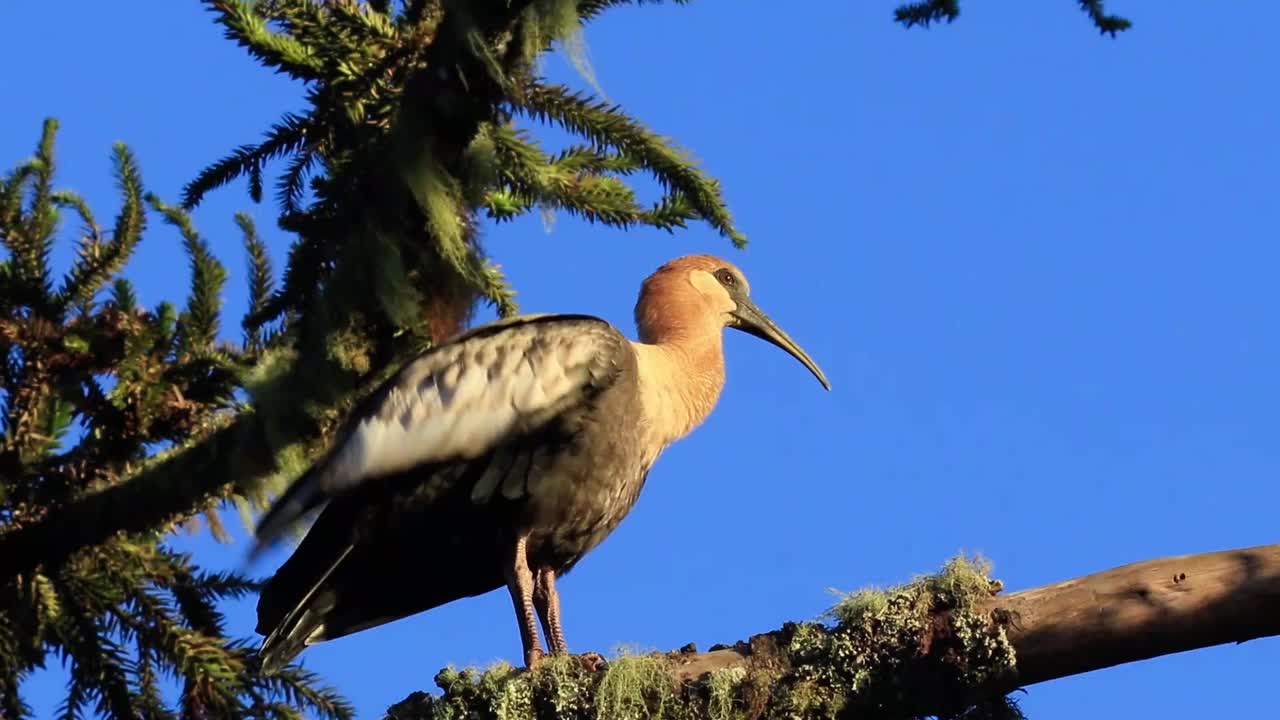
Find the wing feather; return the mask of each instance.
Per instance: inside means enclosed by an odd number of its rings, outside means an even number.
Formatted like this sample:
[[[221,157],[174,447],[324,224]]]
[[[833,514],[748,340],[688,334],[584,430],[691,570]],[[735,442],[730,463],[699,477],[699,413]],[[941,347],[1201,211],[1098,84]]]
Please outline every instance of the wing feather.
[[[489,463],[479,478],[473,486],[470,498],[473,503],[483,503],[488,501],[498,486],[502,479],[510,469],[514,460],[511,451],[503,449],[496,451],[491,455]]]
[[[264,517],[256,533],[259,544],[269,541],[308,510],[361,484],[426,464],[473,460],[493,451],[509,440],[540,429],[562,412],[585,403],[616,376],[620,353],[629,351],[626,339],[614,327],[595,317],[575,315],[544,315],[513,318],[484,326],[433,349],[407,364],[352,414],[329,455],[296,482]],[[497,492],[510,499],[524,494],[526,471],[515,483],[512,470],[527,469],[529,460],[518,450],[515,457],[494,460],[492,471],[481,474],[470,492],[474,499],[489,498]]]

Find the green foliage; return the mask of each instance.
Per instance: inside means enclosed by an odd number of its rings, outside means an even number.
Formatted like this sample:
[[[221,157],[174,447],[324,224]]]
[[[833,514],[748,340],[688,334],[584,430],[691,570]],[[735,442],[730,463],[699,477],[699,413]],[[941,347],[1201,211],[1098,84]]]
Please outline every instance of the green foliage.
[[[252,351],[262,351],[264,343],[262,324],[258,317],[263,314],[274,287],[274,273],[266,246],[257,233],[255,225],[247,213],[236,213],[235,220],[243,235],[247,258],[247,266],[249,278],[249,308],[242,321],[245,347]]]
[[[1131,21],[1116,15],[1110,15],[1105,12],[1102,0],[1077,0],[1082,9],[1089,17],[1101,34],[1108,34],[1113,37],[1119,32],[1129,29],[1131,25]]]
[[[140,309],[130,282],[119,274],[145,229],[142,181],[130,151],[118,144],[111,159],[123,202],[109,237],[103,234],[85,200],[72,193],[54,189],[53,141],[56,123],[47,122],[36,156],[5,176],[1,190],[0,235],[9,254],[0,262],[0,275],[16,292],[4,295],[0,325],[0,351],[7,360],[0,369],[0,524],[8,534],[37,522],[75,500],[119,485],[149,459],[149,446],[197,443],[227,424],[236,377],[246,363],[239,347],[215,347],[225,272],[184,212],[148,195],[149,202],[180,230],[192,265],[191,297],[181,315],[165,302],[152,311]],[[0,584],[0,716],[16,719],[32,716],[20,693],[23,680],[54,656],[69,669],[70,680],[58,714],[62,717],[298,717],[302,708],[322,718],[350,718],[350,707],[314,677],[293,668],[269,680],[256,674],[254,653],[244,643],[227,638],[219,603],[257,591],[257,584],[237,574],[210,574],[165,546],[166,521],[139,533],[117,533],[57,564],[35,566]],[[51,287],[48,257],[67,211],[82,223],[75,257],[59,288]],[[175,701],[161,692],[161,678],[177,678],[183,691]],[[211,508],[189,505],[178,521]],[[109,283],[110,299],[100,303],[98,296]],[[270,272],[264,254],[252,261]],[[205,512],[216,535],[217,515]]]
[[[733,227],[718,187],[673,146],[615,107],[601,105],[557,87],[542,87],[531,74],[533,56],[580,30],[580,22],[612,4],[541,0],[511,14],[495,42],[477,29],[490,15],[440,3],[318,3],[311,0],[279,0],[270,3],[208,2],[229,34],[264,64],[308,82],[308,110],[284,116],[257,145],[245,145],[206,169],[184,192],[184,205],[191,208],[209,191],[240,176],[248,177],[251,197],[260,198],[264,164],[279,157],[288,162],[277,184],[277,201],[290,226],[315,228],[307,220],[344,218],[343,227],[367,238],[372,231],[391,241],[386,251],[428,272],[452,271],[460,283],[507,314],[517,309],[499,270],[481,260],[475,243],[474,218],[479,211],[506,220],[542,205],[620,228],[644,224],[670,229],[702,217],[739,245],[745,239]],[[441,95],[435,106],[421,107],[422,97],[405,102],[423,82],[430,59],[447,51],[462,55],[452,65],[472,64],[494,82],[498,93],[480,103],[489,107],[461,134],[447,126],[466,102]],[[353,238],[308,236],[308,252],[291,255],[280,293],[264,306],[277,318],[289,310],[303,313],[327,266]],[[573,157],[551,159],[529,142],[527,134],[490,115],[506,101],[527,114],[584,135],[591,144],[573,150]],[[636,168],[650,170],[670,193],[655,206],[642,209],[620,176]],[[381,153],[390,154],[390,164],[401,168],[404,187],[389,187],[369,172]],[[358,213],[337,192],[365,194],[366,187],[383,197],[379,213]],[[327,174],[311,183],[317,199],[305,212],[300,206],[305,179],[318,163]],[[594,164],[574,163],[588,153],[608,159]],[[424,273],[412,267],[407,274],[421,286]],[[418,286],[419,297],[429,301],[431,293]]]
[[[939,572],[887,590],[867,590],[843,598],[820,623],[791,624],[738,646],[746,661],[714,667],[697,678],[680,678],[680,668],[689,659],[681,653],[622,656],[611,661],[604,672],[588,672],[577,657],[551,657],[531,672],[517,671],[504,663],[484,672],[444,670],[435,677],[442,694],[414,693],[387,711],[386,720],[532,720],[662,718],[669,720],[750,720],[784,718],[895,720],[935,717],[945,720],[1022,720],[1016,702],[1000,693],[1015,669],[1015,658],[1003,624],[983,604],[1000,586],[989,578],[987,563],[957,556]]]
[[[926,27],[933,23],[942,21],[953,22],[960,14],[959,4],[958,0],[922,0],[922,1],[899,6],[895,11],[895,20],[908,28],[918,25]]]
[[[620,162],[647,170],[668,192],[660,206],[682,207],[691,210],[739,247],[745,246],[746,238],[734,226],[717,181],[708,177],[689,161],[685,153],[623,113],[618,107],[591,100],[583,94],[562,86],[530,81],[513,98],[514,109],[535,119],[560,126],[582,136],[592,144],[591,151],[616,153]],[[670,222],[648,222],[665,229],[670,227]],[[648,218],[642,214],[641,222]]]
[[[114,224],[110,240],[104,240],[92,213],[82,198],[70,192],[56,193],[54,199],[60,206],[74,209],[83,221],[82,237],[77,246],[77,261],[64,281],[60,297],[62,303],[80,303],[80,310],[88,312],[93,297],[112,276],[120,271],[134,250],[145,228],[145,215],[142,202],[143,188],[135,160],[128,147],[118,143],[113,149],[112,164],[117,186],[122,195],[123,204]]]
[[[4,228],[0,238],[9,254],[4,273],[6,302],[33,304],[46,301],[51,292],[48,268],[48,257],[52,247],[52,237],[56,228],[58,209],[53,197],[52,180],[54,169],[53,147],[57,124],[51,120],[46,122],[35,156],[11,172],[0,187],[0,220]],[[29,206],[23,207],[23,194],[29,190]]]
[[[909,28],[918,25],[927,28],[930,24],[944,21],[953,22],[960,14],[959,0],[921,0],[899,6],[895,11],[895,20]],[[1131,22],[1123,17],[1106,14],[1102,0],[1077,0],[1079,5],[1100,33],[1113,36],[1131,27]]]
[[[272,32],[267,23],[268,19],[259,10],[258,3],[240,0],[217,0],[209,4],[219,11],[216,16],[218,22],[226,28],[226,36],[248,50],[251,55],[264,64],[285,72],[298,79],[307,80],[317,79],[322,70],[322,64],[309,47],[285,35]]]
[[[179,208],[167,205],[154,194],[149,194],[146,199],[152,207],[162,214],[166,221],[178,228],[191,263],[192,287],[187,306],[178,323],[180,350],[190,353],[208,353],[213,347],[220,325],[221,294],[226,278],[226,270],[213,254],[209,245],[195,230],[187,213]]]

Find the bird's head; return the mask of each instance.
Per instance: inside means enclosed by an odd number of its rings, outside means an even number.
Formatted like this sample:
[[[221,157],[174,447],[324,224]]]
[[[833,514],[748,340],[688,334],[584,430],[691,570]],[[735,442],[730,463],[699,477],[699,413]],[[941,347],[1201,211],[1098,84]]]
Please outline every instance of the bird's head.
[[[643,282],[635,311],[640,340],[649,343],[693,340],[703,336],[718,335],[724,327],[738,329],[765,340],[787,352],[807,367],[827,390],[831,387],[822,371],[803,349],[754,304],[750,297],[750,286],[743,272],[728,261],[709,255],[689,255],[668,261]]]

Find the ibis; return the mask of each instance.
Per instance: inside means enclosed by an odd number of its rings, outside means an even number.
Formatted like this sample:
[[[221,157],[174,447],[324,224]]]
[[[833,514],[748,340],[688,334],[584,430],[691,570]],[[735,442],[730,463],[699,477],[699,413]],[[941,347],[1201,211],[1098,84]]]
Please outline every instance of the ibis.
[[[312,511],[323,508],[293,553],[264,586],[259,599],[257,632],[266,636],[259,654],[264,672],[273,672],[307,647],[506,586],[513,602],[527,668],[545,656],[537,629],[540,623],[549,653],[568,653],[555,583],[617,527],[637,500],[651,467],[667,446],[684,437],[705,420],[717,402],[725,382],[723,328],[739,329],[775,345],[801,362],[828,391],[831,386],[816,362],[751,300],[747,279],[735,265],[710,255],[691,255],[668,261],[643,281],[635,309],[638,341],[632,341],[610,323],[586,314],[518,315],[474,328],[413,358],[352,411],[327,452],[274,502],[255,530],[258,551]]]

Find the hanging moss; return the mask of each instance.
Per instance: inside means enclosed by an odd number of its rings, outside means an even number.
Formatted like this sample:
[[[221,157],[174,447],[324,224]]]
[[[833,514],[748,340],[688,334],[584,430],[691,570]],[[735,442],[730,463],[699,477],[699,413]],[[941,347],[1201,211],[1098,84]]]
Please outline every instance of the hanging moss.
[[[1012,720],[1023,717],[1012,699],[981,693],[1014,672],[1015,654],[1002,625],[983,608],[1001,584],[988,578],[989,564],[957,556],[939,572],[887,590],[864,590],[845,597],[819,622],[794,623],[731,648],[737,653],[716,655],[713,669],[689,680],[680,667],[692,658],[710,659],[687,652],[618,656],[601,672],[589,672],[577,657],[549,658],[531,673],[503,664],[483,672],[444,670],[435,678],[443,694],[416,693],[388,710],[387,720],[584,720],[595,718],[614,720],[744,720],[798,718],[911,718],[929,716],[958,720]]]

